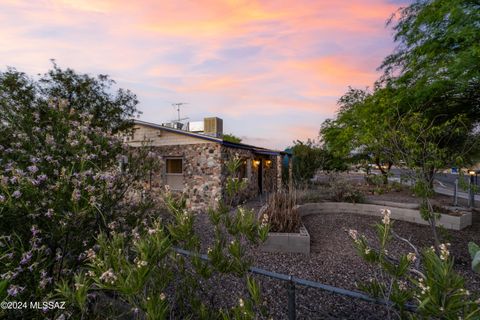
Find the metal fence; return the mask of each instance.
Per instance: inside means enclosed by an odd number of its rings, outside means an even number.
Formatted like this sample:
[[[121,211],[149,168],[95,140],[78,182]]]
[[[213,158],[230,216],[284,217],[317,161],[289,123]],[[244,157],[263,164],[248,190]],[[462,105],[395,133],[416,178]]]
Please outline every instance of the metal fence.
[[[288,320],[296,320],[296,301],[295,297],[296,285],[308,287],[323,290],[332,293],[361,300],[372,303],[387,306],[392,306],[393,302],[380,299],[374,298],[361,292],[354,291],[336,287],[330,285],[299,278],[293,276],[270,271],[255,267],[250,267],[249,272],[282,281],[287,282],[288,310]],[[173,249],[178,253],[187,256],[196,256],[205,261],[209,261],[208,255],[202,254],[198,255],[186,250],[178,248]],[[410,311],[415,312],[416,308],[414,305],[408,304],[404,307]]]

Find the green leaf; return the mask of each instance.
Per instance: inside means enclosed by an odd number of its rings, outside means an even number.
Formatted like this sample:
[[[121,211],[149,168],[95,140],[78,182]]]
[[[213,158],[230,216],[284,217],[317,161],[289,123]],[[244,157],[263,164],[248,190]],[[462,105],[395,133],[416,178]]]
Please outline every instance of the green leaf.
[[[480,246],[473,242],[469,242],[468,245],[468,249],[472,259],[474,259],[476,255],[480,250]]]

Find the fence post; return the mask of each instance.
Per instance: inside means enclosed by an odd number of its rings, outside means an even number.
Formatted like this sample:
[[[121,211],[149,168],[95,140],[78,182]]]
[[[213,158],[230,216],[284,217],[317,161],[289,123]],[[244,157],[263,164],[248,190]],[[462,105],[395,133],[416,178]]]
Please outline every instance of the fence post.
[[[295,295],[295,284],[292,279],[292,277],[290,274],[289,279],[287,291],[288,293],[288,319],[291,320],[295,320],[296,318],[296,314]]]

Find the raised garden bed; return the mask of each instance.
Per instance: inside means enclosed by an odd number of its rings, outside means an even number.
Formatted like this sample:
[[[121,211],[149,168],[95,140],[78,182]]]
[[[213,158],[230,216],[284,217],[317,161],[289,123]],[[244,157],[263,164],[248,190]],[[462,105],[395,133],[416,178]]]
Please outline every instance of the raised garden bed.
[[[303,224],[301,224],[298,233],[288,233],[270,232],[267,239],[260,248],[262,251],[271,252],[300,253],[310,255],[310,236],[307,230]]]
[[[326,202],[322,203],[312,203],[299,206],[300,214],[302,217],[306,215],[328,213],[350,213],[374,216],[381,216],[381,211],[383,208],[387,208],[391,210],[391,219],[405,221],[424,225],[428,225],[428,222],[421,217],[418,209],[411,209],[399,207],[394,207],[391,202],[390,205],[364,204],[357,204],[338,202]],[[438,226],[442,226],[447,229],[456,230],[461,230],[471,225],[472,223],[472,213],[465,211],[457,211],[454,215],[442,214],[437,223]]]

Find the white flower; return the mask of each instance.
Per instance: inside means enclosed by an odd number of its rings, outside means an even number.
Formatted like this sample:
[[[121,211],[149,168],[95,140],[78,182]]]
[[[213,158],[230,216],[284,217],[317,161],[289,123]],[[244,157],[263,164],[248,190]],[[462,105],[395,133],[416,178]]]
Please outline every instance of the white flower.
[[[244,306],[244,302],[242,298],[240,298],[239,301],[239,306],[243,308]]]
[[[382,216],[383,216],[382,220],[383,224],[387,225],[390,224],[390,220],[391,212],[389,209],[382,209]]]
[[[440,259],[443,261],[447,260],[449,256],[449,252],[448,247],[449,244],[448,243],[446,244],[440,244]]]
[[[141,260],[137,260],[136,262],[137,268],[141,268],[145,266],[147,266],[148,262],[147,264],[147,261]]]
[[[166,299],[166,295],[162,292],[160,295],[160,300],[162,300],[162,301]]]
[[[90,248],[90,250],[89,248],[86,252],[87,259],[92,260],[96,258],[96,254],[94,250]]]
[[[358,231],[354,229],[350,229],[348,232],[349,236],[354,240],[357,240],[358,238]]]
[[[112,269],[111,268],[106,271],[100,276],[100,280],[105,282],[107,283],[114,284],[117,279],[117,278]]]
[[[408,253],[407,256],[407,260],[412,263],[416,261],[417,258],[415,253]]]

